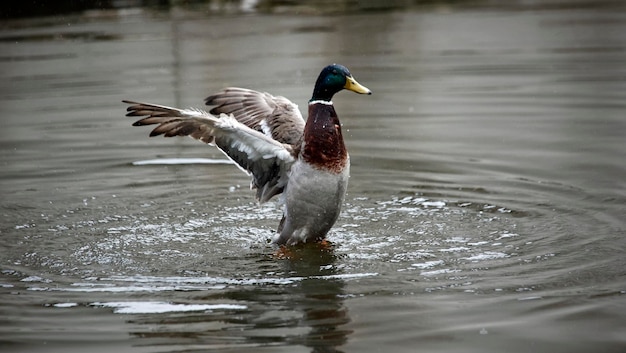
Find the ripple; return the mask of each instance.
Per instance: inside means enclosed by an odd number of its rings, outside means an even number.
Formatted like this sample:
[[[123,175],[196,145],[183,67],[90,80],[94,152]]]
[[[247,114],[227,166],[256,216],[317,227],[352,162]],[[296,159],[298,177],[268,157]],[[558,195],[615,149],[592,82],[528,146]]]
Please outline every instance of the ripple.
[[[73,283],[68,287],[56,285],[43,287],[39,286],[31,286],[26,290],[35,291],[100,293],[126,293],[149,292],[188,291],[197,291],[218,290],[235,287],[258,286],[285,286],[311,279],[320,280],[337,280],[348,281],[377,276],[377,273],[341,273],[339,274],[283,277],[278,274],[274,277],[235,278],[202,276],[192,277],[174,276],[166,277],[137,275],[131,276],[113,276],[101,278],[94,277],[86,278],[82,281]],[[51,279],[40,282],[51,283]]]
[[[138,301],[132,302],[94,302],[89,304],[89,306],[112,308],[114,309],[114,313],[123,314],[149,314],[162,313],[179,312],[202,311],[227,310],[243,310],[247,309],[247,305],[227,304],[186,304],[151,301]]]
[[[158,158],[160,159],[141,160],[131,163],[136,166],[153,165],[177,165],[200,164],[235,164],[231,160],[225,159],[194,158]]]

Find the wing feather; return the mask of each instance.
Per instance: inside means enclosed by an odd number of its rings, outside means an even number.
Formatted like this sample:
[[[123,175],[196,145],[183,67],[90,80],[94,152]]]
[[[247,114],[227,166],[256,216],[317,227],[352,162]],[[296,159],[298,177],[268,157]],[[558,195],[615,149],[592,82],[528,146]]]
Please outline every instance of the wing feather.
[[[221,114],[217,117],[204,111],[193,109],[181,109],[158,105],[129,101],[124,102],[131,105],[127,108],[127,116],[138,117],[144,117],[135,122],[132,126],[157,125],[151,132],[150,136],[164,135],[165,137],[180,136],[188,136],[206,143],[213,143],[242,169],[252,176],[252,187],[257,189],[257,198],[260,202],[264,202],[283,191],[287,181],[289,170],[294,161],[293,150],[292,146],[277,141],[243,124],[231,115]]]
[[[275,140],[284,144],[295,145],[300,143],[303,133],[305,122],[296,104],[281,96],[272,96],[271,94],[238,87],[229,87],[205,99],[205,103],[210,106],[214,106],[209,113],[216,115],[223,114],[233,115],[236,120],[252,129],[265,134]]]

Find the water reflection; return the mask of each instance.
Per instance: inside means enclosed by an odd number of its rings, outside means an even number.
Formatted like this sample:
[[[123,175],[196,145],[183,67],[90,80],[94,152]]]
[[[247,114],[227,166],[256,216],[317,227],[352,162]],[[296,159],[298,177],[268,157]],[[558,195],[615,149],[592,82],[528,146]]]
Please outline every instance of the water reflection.
[[[217,302],[237,303],[234,307],[245,307],[245,310],[210,310],[203,312],[173,312],[162,314],[154,313],[132,316],[128,323],[137,325],[141,328],[130,333],[141,341],[140,346],[167,345],[173,348],[193,346],[212,349],[227,345],[231,348],[282,346],[296,347],[300,346],[309,347],[312,352],[342,352],[338,347],[346,343],[352,330],[343,327],[352,320],[344,303],[346,297],[344,275],[337,265],[337,256],[331,248],[321,250],[315,245],[308,244],[292,251],[289,259],[278,260],[266,254],[255,254],[257,263],[264,263],[273,268],[255,280],[241,282],[222,289],[209,289],[200,293],[192,292],[188,302],[198,305],[211,305]]]
[[[335,348],[347,342],[347,337],[352,331],[340,327],[350,322],[348,311],[344,304],[344,281],[333,277],[340,274],[335,264],[337,257],[332,249],[320,250],[317,244],[303,246],[294,250],[293,258],[282,261],[285,272],[306,278],[299,285],[289,289],[289,297],[294,310],[302,313],[298,326],[310,327],[309,332],[302,337],[294,337],[286,339],[291,344],[301,344],[312,348],[312,352],[341,352]]]
[[[340,327],[351,321],[344,305],[344,280],[336,276],[341,274],[335,263],[337,258],[332,250],[323,251],[308,245],[293,250],[290,259],[279,260],[285,279],[299,278],[300,280],[291,285],[255,288],[232,291],[227,294],[228,298],[251,303],[251,307],[261,309],[250,312],[244,321],[245,329],[243,333],[249,343],[261,346],[271,344],[312,347],[312,352],[338,352],[337,347],[345,343],[351,331]]]

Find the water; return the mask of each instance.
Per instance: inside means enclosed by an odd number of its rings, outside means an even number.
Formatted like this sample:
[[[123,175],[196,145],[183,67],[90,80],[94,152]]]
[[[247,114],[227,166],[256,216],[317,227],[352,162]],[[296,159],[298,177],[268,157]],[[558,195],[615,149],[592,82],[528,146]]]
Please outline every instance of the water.
[[[297,14],[216,14],[178,9],[168,12],[133,10],[87,13],[75,16],[4,21],[0,34],[1,165],[0,346],[6,352],[202,352],[206,351],[305,352],[590,352],[626,351],[626,262],[625,257],[626,151],[626,14],[620,4],[591,7],[438,7],[401,11],[357,13],[327,17]],[[308,248],[295,251],[292,260],[278,259],[268,243],[281,216],[273,203],[257,206],[248,187],[249,179],[213,149],[188,139],[147,138],[148,129],[132,128],[120,100],[132,99],[179,106],[201,106],[203,97],[227,85],[244,86],[287,96],[304,107],[320,68],[333,61],[347,65],[358,80],[375,92],[371,97],[344,92],[334,97],[352,159],[352,175],[344,211],[329,237],[330,249]]]

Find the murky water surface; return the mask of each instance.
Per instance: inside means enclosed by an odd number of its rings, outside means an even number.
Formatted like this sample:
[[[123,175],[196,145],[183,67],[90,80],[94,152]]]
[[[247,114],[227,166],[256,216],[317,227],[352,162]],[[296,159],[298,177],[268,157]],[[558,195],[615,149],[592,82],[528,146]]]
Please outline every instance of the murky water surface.
[[[219,15],[181,9],[164,12],[133,10],[4,22],[0,34],[0,139],[1,188],[0,212],[0,344],[6,352],[226,352],[624,352],[626,348],[626,64],[626,14],[620,4],[595,8],[439,8],[329,16],[290,14]],[[215,150],[189,139],[147,138],[148,128],[132,128],[120,100],[133,99],[179,106],[201,106],[205,96],[227,85],[244,86],[283,95],[304,107],[320,68],[333,61],[345,64],[375,95],[338,94],[335,99],[352,159],[352,176],[344,211],[329,237],[333,247],[296,249],[292,260],[277,259],[268,243],[281,216],[274,203],[258,206],[248,188],[249,179]]]

